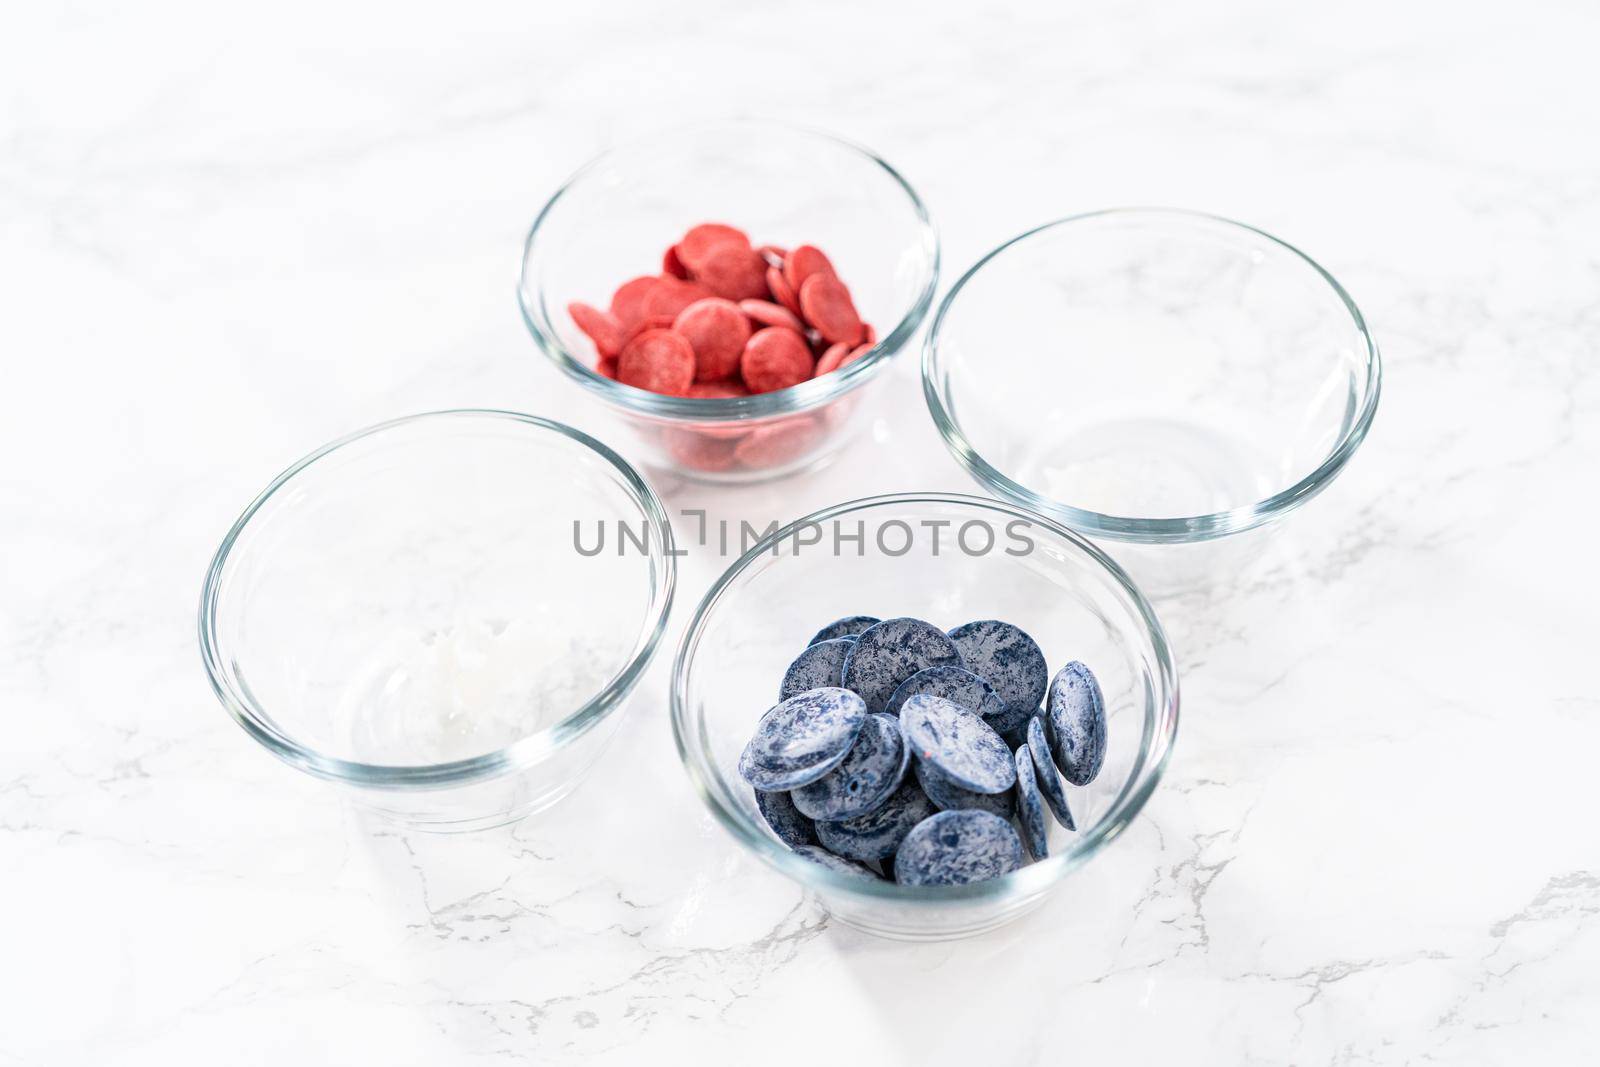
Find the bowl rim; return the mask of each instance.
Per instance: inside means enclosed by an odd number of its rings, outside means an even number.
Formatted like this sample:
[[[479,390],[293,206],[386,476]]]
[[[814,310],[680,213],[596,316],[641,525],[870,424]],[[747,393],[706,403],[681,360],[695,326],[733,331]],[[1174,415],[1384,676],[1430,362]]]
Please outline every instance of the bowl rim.
[[[706,593],[682,635],[673,665],[670,704],[674,742],[691,784],[719,823],[737,840],[765,862],[805,886],[851,896],[918,907],[934,907],[955,902],[1028,898],[1043,892],[1090,859],[1122,833],[1143,808],[1164,774],[1176,737],[1180,704],[1177,672],[1165,631],[1147,599],[1118,564],[1085,538],[1051,518],[987,496],[933,491],[873,495],[831,505],[794,521],[762,538],[728,567]],[[753,562],[805,526],[872,509],[920,504],[952,505],[993,512],[1040,527],[1090,558],[1121,591],[1143,624],[1155,665],[1153,711],[1147,711],[1141,733],[1139,761],[1103,817],[1081,833],[1072,847],[996,879],[962,886],[903,886],[887,881],[870,881],[828,869],[795,854],[740,807],[723,802],[725,782],[706,754],[703,723],[690,722],[687,673],[708,619],[729,587]]]
[[[517,288],[518,305],[524,323],[537,346],[560,370],[603,402],[634,412],[664,418],[708,422],[758,419],[803,412],[825,404],[869,381],[913,338],[930,310],[940,275],[941,253],[938,233],[923,199],[901,172],[873,151],[853,141],[809,126],[754,118],[729,118],[686,123],[616,144],[585,162],[558,187],[534,218],[524,241]],[[752,130],[789,138],[806,137],[857,156],[889,177],[910,202],[928,267],[920,288],[905,314],[863,357],[832,373],[785,389],[732,399],[673,397],[641,390],[601,375],[566,347],[554,326],[543,290],[531,288],[530,265],[536,262],[542,227],[566,195],[608,162],[649,145],[719,129],[736,131],[736,136],[749,137]]]
[[[528,768],[574,741],[623,704],[653,658],[664,633],[676,586],[676,554],[670,521],[653,488],[627,461],[600,441],[561,422],[523,413],[497,409],[462,408],[426,412],[390,419],[344,435],[308,453],[278,474],[238,516],[215,552],[206,573],[200,600],[198,626],[201,657],[213,692],[234,720],[274,755],[315,777],[373,787],[440,786],[484,779]],[[624,489],[654,533],[647,546],[651,578],[651,592],[639,638],[625,663],[603,687],[564,719],[500,749],[463,759],[433,764],[378,764],[340,758],[318,752],[278,728],[232,671],[217,626],[224,571],[242,534],[261,509],[305,470],[350,445],[396,429],[421,423],[450,420],[506,420],[542,433],[553,433],[595,453],[620,475]]]
[[[1052,516],[1078,531],[1116,541],[1147,544],[1187,543],[1209,540],[1249,530],[1291,511],[1320,493],[1343,469],[1367,435],[1378,407],[1382,381],[1382,363],[1378,345],[1354,299],[1326,269],[1297,247],[1258,228],[1218,215],[1174,207],[1128,206],[1085,212],[1049,221],[1010,238],[984,255],[957,280],[941,301],[924,341],[921,372],[925,402],[940,436],[961,466],[985,489],[1035,511]],[[965,286],[990,262],[1020,243],[1057,228],[1100,219],[1143,216],[1163,217],[1188,223],[1202,222],[1239,230],[1288,252],[1311,268],[1328,286],[1347,311],[1366,351],[1365,393],[1362,406],[1342,436],[1314,470],[1290,486],[1259,501],[1208,514],[1158,518],[1112,515],[1075,507],[1035,492],[994,467],[970,442],[940,390],[940,342],[945,320]]]

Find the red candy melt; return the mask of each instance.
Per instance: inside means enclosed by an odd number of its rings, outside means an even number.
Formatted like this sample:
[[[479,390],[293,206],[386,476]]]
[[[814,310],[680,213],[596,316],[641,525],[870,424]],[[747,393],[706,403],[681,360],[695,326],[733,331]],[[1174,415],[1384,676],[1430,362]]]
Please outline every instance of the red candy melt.
[[[662,273],[681,279],[689,279],[689,272],[687,268],[678,257],[676,246],[668,248],[663,255],[662,264]]]
[[[710,298],[693,303],[679,313],[672,325],[673,330],[688,340],[695,354],[696,364],[694,378],[698,381],[713,381],[729,378],[738,372],[743,351],[752,333],[751,322],[738,305],[726,299]]]
[[[636,388],[663,394],[681,396],[686,394],[693,380],[695,369],[695,353],[688,340],[670,329],[650,329],[644,331],[627,343],[618,359],[617,374],[619,382]]]
[[[666,427],[662,439],[663,445],[675,461],[687,469],[711,473],[725,472],[739,465],[735,456],[736,440],[729,438],[721,438],[703,433],[695,428]]]
[[[862,338],[863,326],[847,289],[834,274],[818,272],[807,277],[798,290],[803,317],[830,343],[858,344]]]
[[[800,333],[806,329],[800,319],[786,308],[770,301],[757,299],[739,301],[739,308],[749,319],[761,326],[783,326]]]
[[[817,376],[833,372],[851,364],[864,356],[872,349],[873,345],[868,343],[853,347],[845,343],[840,343],[830,347],[819,361],[815,372]]]
[[[721,381],[696,382],[691,385],[687,395],[692,398],[701,399],[732,399],[750,396],[750,391],[739,380],[725,380]]]
[[[733,456],[740,465],[755,469],[767,469],[788,464],[800,458],[820,440],[824,430],[810,414],[802,414],[754,430],[734,445]]]
[[[767,297],[766,273],[768,268],[763,256],[748,246],[725,242],[712,250],[694,270],[693,278],[717,295],[731,300],[760,299]]]
[[[670,329],[675,321],[675,316],[646,316],[641,318],[628,329],[623,338],[622,347],[626,347],[627,343],[644,331],[650,329]]]
[[[786,257],[783,270],[785,279],[792,290],[797,293],[808,278],[818,273],[835,274],[834,269],[827,256],[814,246],[803,245],[796,248]]]
[[[647,316],[675,316],[691,304],[714,295],[706,288],[693,281],[680,279],[667,275],[658,277],[656,284],[642,301],[642,311]]]
[[[796,293],[787,280],[782,268],[775,266],[768,269],[766,278],[768,286],[775,301],[796,316],[800,315],[801,311]]]
[[[742,231],[728,225],[717,223],[703,223],[690,229],[672,250],[691,276],[696,276],[703,270],[707,260],[725,246],[747,249],[751,248],[748,236]]]
[[[641,276],[628,281],[618,288],[611,298],[610,313],[626,328],[633,327],[644,315],[643,305],[646,298],[655,287],[657,282],[657,276]]]
[[[614,357],[621,351],[625,331],[623,325],[611,314],[580,302],[574,302],[568,305],[569,314],[577,325],[595,344],[597,351],[602,358]]]
[[[577,301],[568,307],[575,324],[596,344],[598,374],[647,391],[713,402],[782,390],[848,365],[872,350],[877,334],[859,316],[849,292],[826,255],[814,245],[754,245],[746,233],[725,223],[703,223],[692,228],[664,252],[660,274],[634,277],[615,290],[607,311]],[[709,472],[768,468],[801,460],[838,421],[831,417],[853,406],[853,397],[839,397],[833,407],[753,424],[748,417],[706,421],[676,420],[662,427],[661,444],[682,467]]]
[[[707,223],[693,227],[668,253],[684,268],[685,277],[691,278],[718,296],[732,300],[763,298],[767,295],[765,275],[768,264],[762,254],[751,246],[748,236],[736,228],[721,223]]]
[[[819,376],[839,369],[851,351],[851,346],[847,343],[837,343],[826,349],[816,364],[815,373]]]
[[[768,327],[755,332],[745,346],[741,362],[741,372],[746,385],[754,393],[770,392],[796,385],[813,377],[814,361],[804,338],[794,331],[783,327]]]

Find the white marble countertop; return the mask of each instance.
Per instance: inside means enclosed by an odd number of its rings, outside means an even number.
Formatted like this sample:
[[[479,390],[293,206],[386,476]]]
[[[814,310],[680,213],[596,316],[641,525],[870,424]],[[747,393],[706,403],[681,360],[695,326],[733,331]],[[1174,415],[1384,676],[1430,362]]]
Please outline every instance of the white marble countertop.
[[[149,5],[15,4],[0,19],[0,445],[0,1064],[556,1063],[1579,1063],[1600,1059],[1600,808],[1596,500],[1600,447],[1600,9],[1558,0],[1508,5],[1110,5],[537,5],[221,5],[161,0]],[[948,280],[991,244],[1044,218],[1119,203],[1181,204],[1251,221],[1309,250],[1353,291],[1385,347],[1387,379],[1376,428],[1348,471],[1235,583],[1159,602],[1181,661],[1185,716],[1168,778],[1134,828],[1043,910],[991,936],[928,947],[876,941],[822,920],[792,884],[742,854],[691,794],[670,742],[660,656],[608,761],[568,803],[510,830],[446,839],[386,830],[255,746],[213,702],[195,650],[194,613],[204,563],[239,507],[287,461],[341,432],[401,413],[454,406],[514,407],[604,429],[574,389],[536,359],[513,304],[513,266],[530,215],[571,167],[615,139],[685,117],[734,110],[830,127],[880,149],[919,185],[942,226]],[[874,431],[879,444],[817,475],[731,497],[661,482],[670,503],[780,518],[867,491],[971,487],[936,442],[906,359]],[[673,618],[674,636],[718,564],[691,556]]]

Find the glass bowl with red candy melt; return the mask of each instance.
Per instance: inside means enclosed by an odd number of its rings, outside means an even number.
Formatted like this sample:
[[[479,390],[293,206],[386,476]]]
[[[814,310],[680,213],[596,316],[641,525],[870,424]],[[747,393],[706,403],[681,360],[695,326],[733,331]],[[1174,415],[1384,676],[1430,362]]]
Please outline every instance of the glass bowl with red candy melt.
[[[518,295],[523,317],[537,346],[560,370],[612,411],[629,440],[618,443],[647,466],[704,481],[731,483],[760,481],[819,466],[839,452],[867,420],[872,392],[889,364],[917,332],[931,304],[938,278],[939,248],[935,230],[919,195],[896,170],[869,150],[824,133],[759,120],[727,120],[672,130],[611,149],[583,167],[554,194],[538,215],[526,239]],[[850,292],[861,319],[875,327],[865,351],[838,368],[786,388],[743,396],[677,396],[647,391],[620,383],[602,369],[595,344],[568,314],[573,303],[605,308],[615,291],[629,279],[683,269],[671,252],[690,229],[705,223],[722,223],[747,233],[753,248],[821,248]],[[823,345],[813,353],[822,364]]]

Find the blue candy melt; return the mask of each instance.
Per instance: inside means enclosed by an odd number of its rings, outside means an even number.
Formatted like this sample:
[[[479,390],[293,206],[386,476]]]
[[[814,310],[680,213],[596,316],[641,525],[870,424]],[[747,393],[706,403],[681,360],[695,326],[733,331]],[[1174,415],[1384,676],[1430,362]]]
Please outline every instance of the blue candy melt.
[[[813,781],[828,773],[846,757],[867,718],[866,705],[858,695],[840,687],[818,688],[780,702],[764,715],[739,759],[738,771],[753,788],[769,792],[792,789]]]
[[[1098,774],[1105,758],[1107,727],[1103,697],[1098,683],[1090,669],[1080,662],[1074,661],[1062,668],[1050,684],[1046,714],[1050,750],[1063,777],[1074,785],[1088,785]]]
[[[841,686],[844,661],[852,642],[846,639],[834,639],[817,642],[807,646],[787,669],[781,683],[779,696],[780,702],[815,688]]]
[[[767,792],[755,790],[755,797],[757,808],[763,819],[781,841],[793,848],[814,844],[816,840],[815,829],[812,819],[799,812],[788,792]]]
[[[941,810],[975,809],[988,811],[1004,818],[1009,818],[1014,808],[1014,794],[1012,790],[989,794],[970,791],[955,785],[927,763],[919,759],[914,761],[914,771],[917,782],[934,805]]]
[[[869,813],[851,819],[834,822],[820,822],[816,823],[819,842],[834,853],[847,858],[864,861],[884,860],[894,856],[901,843],[913,827],[937,811],[915,780],[907,778],[885,803]]]
[[[1007,706],[1003,713],[986,720],[1007,742],[1009,747],[1014,748],[1025,740],[1026,724],[1029,718],[1040,713],[1038,708],[1029,711]]]
[[[1001,738],[982,718],[944,698],[919,694],[909,698],[901,709],[899,720],[914,756],[931,765],[952,783],[964,789],[982,793],[998,793],[1011,787],[1015,780],[1015,768],[1012,753]]]
[[[1026,747],[1032,757],[1038,789],[1057,821],[1070,830],[1075,830],[1075,823],[1068,804],[1063,783],[1049,751],[1042,717],[1035,716],[1029,719],[1027,726]]]
[[[885,709],[888,714],[898,715],[900,709],[911,696],[922,694],[942,697],[990,721],[1006,716],[1006,707],[998,695],[985,680],[965,668],[947,665],[929,668],[918,672],[899,685],[891,696]]]
[[[945,632],[920,619],[849,616],[825,625],[789,665],[780,684],[779,703],[764,713],[738,761],[739,773],[754,787],[756,807],[773,834],[797,855],[848,877],[917,886],[961,885],[996,878],[1049,854],[1049,814],[1069,830],[1076,829],[1065,786],[1089,784],[1103,768],[1108,724],[1101,687],[1087,666],[1074,660],[1050,678],[1043,654],[1028,633],[1000,620],[979,620]]]
[[[845,658],[844,686],[860,694],[871,712],[883,712],[898,686],[919,671],[938,666],[961,666],[961,658],[950,638],[942,631],[928,623],[910,618],[894,618],[873,625],[862,631]]]
[[[835,872],[872,881],[882,881],[881,877],[875,872],[860,864],[833,854],[819,847],[806,845],[792,848],[793,853]]]
[[[896,882],[907,885],[960,885],[984,881],[1004,875],[1020,867],[1023,859],[1021,841],[1009,822],[989,812],[974,810],[943,811],[922,821],[906,837],[896,855],[894,867]]]
[[[811,819],[837,821],[865,814],[883,804],[904,779],[910,754],[896,718],[880,714],[869,716],[853,747],[841,763],[822,777],[793,791],[792,798],[797,811]]]
[[[1028,741],[1028,724],[1035,719],[1043,720],[1043,709],[1038,709],[1035,715],[1011,728],[1003,731],[998,731],[1009,749],[1014,750]]]
[[[819,630],[811,639],[810,644],[836,639],[852,639],[871,626],[881,621],[877,617],[857,615],[838,619]]]
[[[1038,708],[1046,693],[1049,677],[1046,660],[1039,646],[1028,634],[1012,624],[996,620],[982,620],[965,624],[948,632],[967,668],[987,680],[1005,703],[1010,715],[1010,721],[995,724],[1002,732],[1022,723]]]
[[[1033,760],[1027,745],[1022,745],[1014,754],[1017,778],[1016,789],[1019,821],[1023,829],[1022,837],[1030,855],[1036,860],[1045,858],[1048,854],[1047,829],[1043,803],[1036,782]]]

